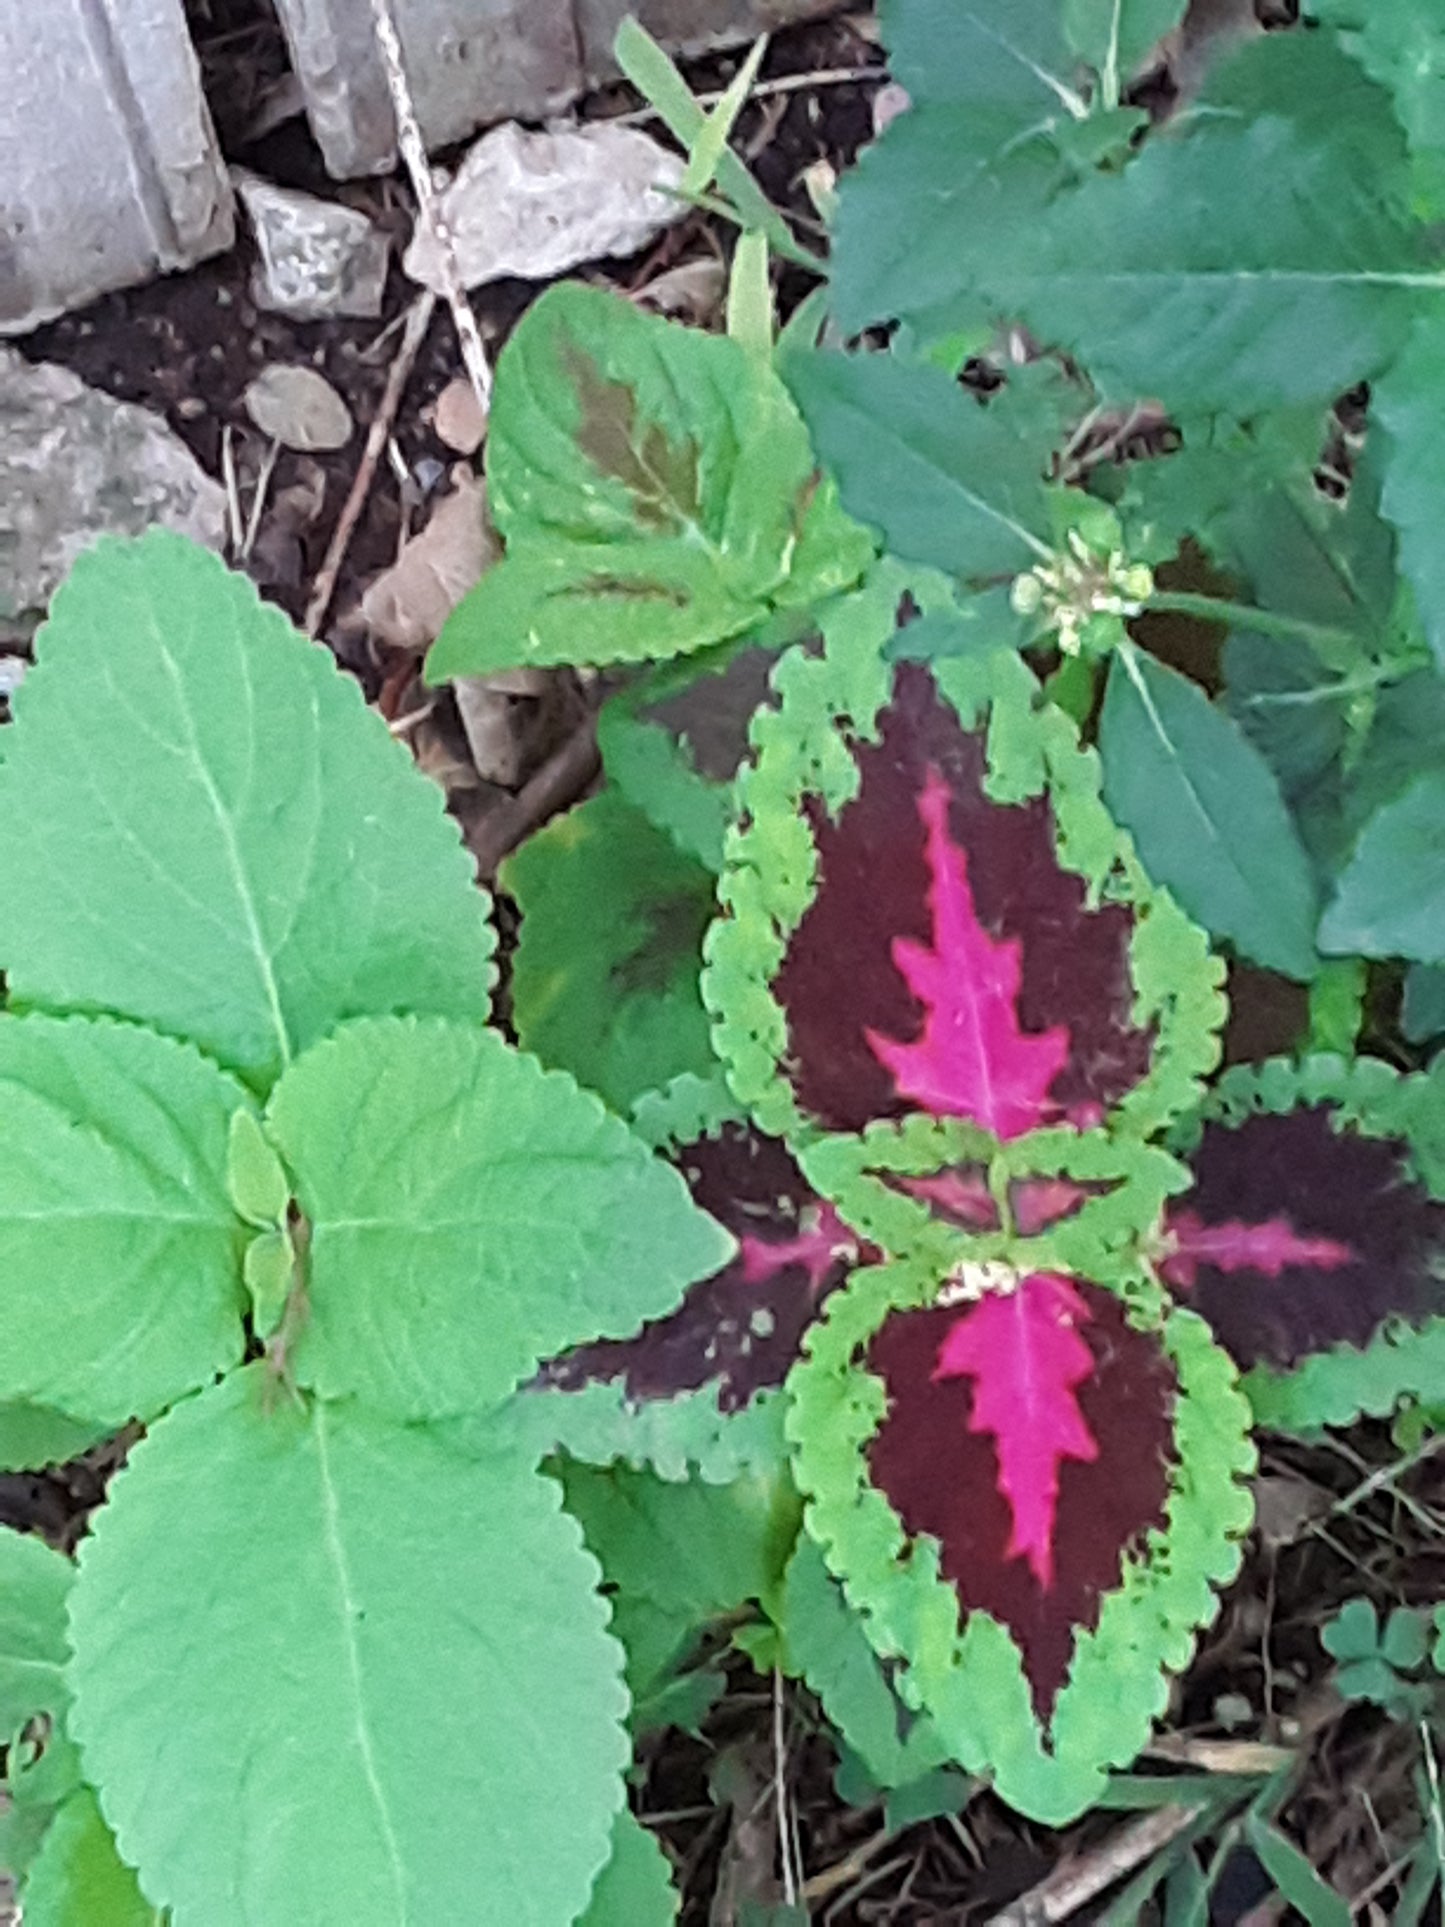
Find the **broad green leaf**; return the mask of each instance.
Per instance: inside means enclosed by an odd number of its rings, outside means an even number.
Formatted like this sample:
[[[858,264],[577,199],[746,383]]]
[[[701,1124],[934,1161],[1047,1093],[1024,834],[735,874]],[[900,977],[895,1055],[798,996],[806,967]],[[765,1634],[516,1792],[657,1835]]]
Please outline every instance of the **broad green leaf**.
[[[82,557],[52,603],[0,762],[0,955],[14,1005],[113,1011],[189,1038],[263,1088],[293,1056],[347,1016],[407,1009],[482,1017],[488,1012],[492,938],[467,859],[435,789],[418,774],[323,648],[307,642],[211,553],[160,530],[132,543],[105,541]]]
[[[717,1270],[735,1250],[732,1238],[692,1204],[684,1182],[574,1081],[508,1046],[491,1030],[436,1021],[377,1020],[352,1024],[298,1061],[273,1093],[268,1124],[296,1179],[298,1201],[310,1225],[307,1316],[293,1355],[298,1380],[330,1398],[355,1393],[407,1418],[474,1412],[500,1401],[544,1359],[597,1336],[622,1336],[673,1307],[688,1284]]]
[[[1377,82],[1389,89],[1414,158],[1416,200],[1422,214],[1438,217],[1445,212],[1445,22],[1435,0],[1393,0],[1385,7],[1367,0],[1310,0],[1309,13],[1340,31],[1341,44]]]
[[[1396,956],[1423,963],[1445,962],[1445,773],[1438,770],[1417,780],[1405,793],[1383,807],[1368,824],[1320,925],[1320,945],[1329,952],[1381,957]]]
[[[518,1041],[550,1067],[567,1070],[621,1113],[642,1093],[688,1071],[704,1076],[714,1062],[699,986],[702,937],[715,907],[714,876],[614,792],[605,791],[548,824],[505,863],[500,880],[522,910],[522,928],[513,964],[512,1009]]]
[[[26,1927],[157,1927],[164,1916],[143,1897],[134,1872],[120,1858],[91,1788],[81,1787],[57,1811],[25,1881],[21,1896]]]
[[[1381,506],[1399,532],[1401,563],[1414,591],[1419,614],[1439,668],[1445,675],[1445,548],[1439,538],[1445,507],[1445,441],[1440,432],[1441,407],[1445,396],[1445,311],[1421,319],[1403,353],[1373,390],[1372,415],[1385,431],[1386,463]]]
[[[0,1401],[0,1471],[40,1468],[65,1463],[101,1441],[111,1428],[99,1423],[79,1420],[40,1404]]]
[[[608,1634],[594,1566],[552,1483],[509,1454],[463,1459],[420,1428],[394,1426],[356,1406],[289,1401],[256,1365],[174,1409],[136,1449],[83,1547],[71,1606],[73,1725],[123,1856],[139,1867],[148,1894],[186,1920],[227,1927],[259,1922],[365,1922],[374,1927],[477,1921],[551,1927],[580,1915],[608,1849],[626,1755],[620,1651]]]
[[[1188,0],[1063,0],[1063,29],[1069,44],[1099,75],[1101,91],[1108,105],[1117,102],[1121,90],[1158,42],[1181,22]]]
[[[1169,889],[1189,915],[1256,961],[1298,979],[1310,979],[1319,967],[1312,938],[1319,909],[1309,866],[1270,768],[1235,723],[1187,679],[1126,642],[1111,665],[1099,733],[1106,802],[1117,821],[1130,831],[1149,876]]]
[[[451,617],[427,664],[429,679],[523,663],[606,662],[668,656],[731,638],[764,621],[785,591],[795,604],[850,586],[872,553],[864,535],[839,518],[828,487],[819,487],[807,435],[773,370],[737,342],[648,316],[624,298],[565,282],[548,291],[528,311],[501,356],[486,450],[490,509],[508,550]],[[822,518],[828,540],[810,543],[807,525]]]
[[[1445,302],[1445,283],[1407,215],[1407,153],[1387,96],[1322,33],[1268,36],[1239,55],[1213,91],[1210,111],[1195,118],[1180,138],[1154,139],[1120,177],[1099,175],[1053,201],[1045,220],[1002,231],[979,273],[996,309],[1025,321],[1046,340],[1077,353],[1102,387],[1126,394],[1159,393],[1170,406],[1215,406],[1238,411],[1327,398],[1382,369],[1402,344],[1416,309]],[[1220,193],[1220,181],[1273,183],[1270,193]]]
[[[1445,1033],[1445,966],[1413,965],[1407,974],[1403,1004],[1402,1029],[1412,1042],[1423,1043]]]
[[[787,357],[782,370],[807,422],[822,462],[836,478],[848,513],[879,528],[890,552],[973,578],[1019,573],[1050,553],[1045,473],[1062,414],[1039,407],[1027,376],[983,406],[941,369],[880,354],[796,353]]]
[[[0,1100],[7,1126],[7,1152],[0,1164],[0,1320],[7,1336],[0,1354],[0,1398],[46,1405],[81,1421],[118,1424],[133,1416],[148,1416],[239,1360],[244,1345],[240,1269],[245,1234],[225,1192],[229,1119],[247,1100],[241,1086],[189,1046],[110,1020],[31,1016],[0,1016]]]
[[[687,1622],[699,1623],[734,1609],[748,1599],[768,1599],[780,1585],[798,1531],[800,1504],[788,1480],[753,1470],[725,1485],[711,1485],[700,1479],[670,1482],[651,1472],[622,1465],[600,1468],[569,1463],[561,1476],[569,1510],[577,1517],[605,1575],[624,1597],[645,1598]]]
[[[909,1718],[884,1674],[883,1666],[866,1637],[859,1616],[848,1606],[840,1586],[826,1567],[816,1542],[806,1533],[801,1536],[788,1567],[782,1601],[783,1652],[787,1670],[800,1673],[848,1747],[858,1756],[876,1785],[883,1789],[897,1788],[947,1762],[949,1754],[926,1721]]]
[[[669,1862],[655,1836],[624,1809],[614,1824],[611,1857],[598,1878],[589,1904],[578,1927],[670,1927],[677,1917],[681,1900],[672,1882]]]
[[[68,1655],[66,1601],[74,1571],[71,1562],[35,1536],[0,1528],[0,1747],[8,1747],[29,1721],[41,1714],[57,1722],[68,1700],[62,1670]]]

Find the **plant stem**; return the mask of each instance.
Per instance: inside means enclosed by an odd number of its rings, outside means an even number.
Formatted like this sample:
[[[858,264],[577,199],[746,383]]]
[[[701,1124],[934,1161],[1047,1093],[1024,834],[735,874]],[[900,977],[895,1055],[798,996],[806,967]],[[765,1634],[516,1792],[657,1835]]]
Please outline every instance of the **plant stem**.
[[[1177,613],[1223,625],[1244,627],[1260,634],[1302,639],[1313,644],[1333,646],[1358,644],[1358,638],[1349,631],[1245,604],[1187,592],[1159,591],[1140,605],[1140,614]]]

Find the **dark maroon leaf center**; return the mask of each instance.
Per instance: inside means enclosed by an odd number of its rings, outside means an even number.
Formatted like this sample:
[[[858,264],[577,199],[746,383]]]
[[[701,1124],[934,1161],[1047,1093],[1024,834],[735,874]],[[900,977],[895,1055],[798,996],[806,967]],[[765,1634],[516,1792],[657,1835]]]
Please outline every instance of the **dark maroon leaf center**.
[[[1391,1318],[1415,1325],[1445,1310],[1445,1209],[1409,1174],[1403,1144],[1336,1127],[1336,1114],[1324,1106],[1250,1117],[1237,1127],[1210,1124],[1191,1160],[1196,1181],[1186,1203],[1168,1211],[1161,1274],[1209,1322],[1227,1351],[1245,1370],[1260,1363],[1289,1370],[1312,1353],[1342,1345],[1365,1347]]]
[[[970,1119],[1006,1139],[1048,1121],[1091,1125],[1147,1072],[1152,1037],[1132,1023],[1131,913],[1119,904],[1086,909],[1084,883],[1056,860],[1051,812],[1044,798],[1006,807],[986,796],[984,739],[965,731],[922,667],[905,663],[898,668],[893,701],[879,717],[879,741],[856,747],[860,788],[834,821],[813,798],[807,805],[818,854],[818,891],[789,942],[775,985],[788,1025],[788,1066],[802,1105],[830,1129],[860,1130],[871,1120],[921,1111]]]
[[[727,1125],[716,1138],[704,1138],[685,1148],[677,1159],[696,1201],[737,1235],[740,1251],[727,1267],[692,1286],[677,1309],[628,1338],[582,1346],[542,1367],[537,1383],[573,1391],[592,1381],[622,1381],[629,1401],[664,1400],[714,1383],[722,1412],[742,1411],[761,1390],[780,1385],[797,1357],[801,1339],[822,1301],[866,1252],[829,1205],[816,1197],[782,1143],[740,1125]]]
[[[937,1216],[961,1229],[984,1232],[1002,1229],[998,1209],[982,1167],[957,1165],[922,1177],[875,1170],[874,1174],[891,1187],[929,1205]],[[1086,1185],[1061,1176],[1010,1180],[1008,1193],[1014,1229],[1022,1236],[1034,1236],[1051,1224],[1074,1215],[1091,1196],[1100,1194],[1108,1187],[1092,1182]]]
[[[888,1389],[888,1411],[868,1451],[871,1475],[913,1535],[930,1534],[940,1543],[942,1569],[966,1610],[986,1610],[1006,1627],[1019,1645],[1039,1716],[1046,1720],[1067,1674],[1078,1633],[1096,1625],[1102,1596],[1119,1583],[1125,1558],[1164,1517],[1173,1451],[1174,1370],[1158,1339],[1128,1325],[1119,1299],[1101,1288],[1053,1274],[1033,1274],[1011,1293],[987,1295],[973,1304],[894,1313],[872,1339],[865,1362]]]

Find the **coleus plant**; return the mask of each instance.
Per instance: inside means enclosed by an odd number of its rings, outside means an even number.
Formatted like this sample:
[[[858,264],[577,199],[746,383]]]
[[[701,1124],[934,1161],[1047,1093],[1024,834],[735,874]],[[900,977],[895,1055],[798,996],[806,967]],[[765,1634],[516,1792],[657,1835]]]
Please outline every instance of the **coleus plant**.
[[[776,650],[808,619],[821,637],[783,654],[752,728],[752,763],[704,773],[683,729],[658,736],[655,684],[610,699],[601,726],[616,824],[630,808],[706,873],[716,868],[718,810],[732,815],[703,984],[732,1091],[854,1241],[849,1280],[831,1289],[785,1390],[787,1428],[815,1539],[898,1687],[946,1751],[1039,1818],[1076,1813],[1136,1750],[1239,1554],[1251,1408],[1281,1424],[1338,1423],[1428,1390],[1440,1328],[1439,1084],[1327,1060],[1261,1069],[1256,1119],[1235,1078],[1205,1099],[1224,1011],[1221,966],[1162,878],[1238,949],[1307,977],[1317,972],[1312,883],[1274,779],[1197,687],[1144,652],[1123,619],[1173,606],[1291,642],[1321,639],[1314,618],[1154,589],[1163,510],[1106,503],[1046,475],[1079,394],[1045,365],[1016,376],[983,408],[950,374],[977,331],[949,286],[934,321],[908,320],[887,356],[813,351],[793,329],[778,360],[847,501],[904,558],[863,561],[842,537],[832,600],[773,597],[743,641]],[[574,612],[573,660],[619,662],[615,598],[670,600],[666,568],[649,588],[647,545],[659,504],[639,483],[638,449],[654,447],[653,474],[740,473],[640,370],[675,363],[664,325],[622,315],[593,330],[593,300],[562,288],[538,303],[502,359],[492,455],[501,472],[550,459],[527,410],[546,364],[552,420],[585,423],[596,374],[631,391],[627,448],[589,439],[571,487],[632,508],[624,582],[599,543]],[[669,1359],[666,1331],[550,1364],[523,1400],[582,1452],[697,1464],[715,1447],[737,1304],[694,1288],[692,1307],[718,1319]],[[1119,46],[1075,101],[1090,128],[1058,140],[1043,202],[1101,164],[1122,165],[1143,117],[1106,99]],[[551,645],[480,598],[458,614],[433,670],[523,661]],[[696,965],[689,939],[612,922],[614,1007],[641,995],[640,954],[673,986]],[[539,979],[564,967],[545,846],[575,833],[556,825],[514,873]],[[1058,10],[1034,6],[999,59],[968,68],[1033,95],[1035,38],[1059,33]],[[957,31],[975,56],[992,32],[981,8],[950,16],[899,0],[890,15],[917,48]],[[1392,562],[1363,467],[1348,510],[1361,551],[1350,594]],[[516,517],[508,552],[537,553],[586,507],[556,490],[540,520]],[[773,371],[733,343],[695,336],[686,352],[766,387]],[[698,650],[699,689],[727,660],[703,623],[666,651]],[[1417,645],[1397,623],[1380,644],[1405,697]],[[1114,661],[1094,749],[1080,746],[1102,657]],[[1289,510],[1320,556],[1332,535],[1300,493]],[[692,484],[672,489],[668,542],[696,510]],[[1401,1234],[1383,1245],[1365,1206],[1387,1198]],[[795,1266],[793,1333],[817,1311]],[[564,1435],[563,1400],[607,1422]],[[913,122],[959,135],[970,113]],[[846,298],[847,226],[830,299]],[[596,360],[579,383],[571,331]]]
[[[621,1910],[590,1919],[668,1919],[667,1905],[627,1913],[631,1874],[653,1890],[660,1868],[623,1813],[627,1696],[594,1561],[507,1403],[542,1360],[577,1343],[624,1337],[733,1257],[734,1238],[692,1203],[682,1179],[565,1073],[545,1070],[488,1027],[494,936],[454,827],[349,681],[211,555],[161,534],[86,554],[57,596],[5,739],[0,778],[0,945],[10,997],[0,1025],[7,1150],[0,1186],[0,1284],[7,1334],[0,1374],[0,1440],[8,1463],[42,1463],[119,1427],[144,1428],[72,1562],[6,1533],[3,1692],[11,1864],[35,1923],[277,1918],[577,1920],[616,1840],[629,1869],[606,1875]]]

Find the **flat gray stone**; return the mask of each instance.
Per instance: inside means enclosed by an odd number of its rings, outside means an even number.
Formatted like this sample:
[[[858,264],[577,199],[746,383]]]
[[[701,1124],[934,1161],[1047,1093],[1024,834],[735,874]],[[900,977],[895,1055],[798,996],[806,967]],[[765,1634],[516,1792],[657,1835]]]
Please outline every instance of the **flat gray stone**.
[[[582,89],[583,78],[570,0],[395,0],[394,12],[418,119],[429,147],[439,147],[467,136],[483,125],[509,118],[541,118],[560,110]],[[306,99],[308,116],[329,171],[339,179],[387,169],[396,159],[396,129],[385,72],[373,33],[370,0],[277,0],[277,10]]]
[[[439,212],[451,240],[461,283],[471,289],[508,276],[539,280],[557,276],[582,263],[634,253],[688,211],[686,203],[667,191],[680,185],[684,163],[640,129],[606,122],[555,130],[527,130],[510,121],[484,134],[471,148],[441,197]],[[446,292],[439,248],[431,232],[419,226],[404,258],[407,275],[439,293]]]
[[[652,36],[676,54],[690,55],[756,38],[759,34],[835,11],[839,0],[576,0],[576,12],[586,85],[615,77],[618,71],[612,50],[618,27],[626,15],[634,15]]]
[[[256,240],[257,260],[251,279],[251,296],[262,309],[304,320],[332,317],[375,318],[381,314],[389,255],[389,240],[365,214],[332,201],[276,185],[247,170],[233,169],[232,179]]]
[[[422,134],[430,148],[442,147],[503,119],[540,120],[559,112],[596,81],[617,74],[610,47],[623,15],[634,11],[655,36],[676,51],[698,51],[831,11],[839,0],[392,0]],[[330,172],[339,179],[385,169],[395,162],[395,125],[384,68],[373,37],[369,0],[275,0],[306,100],[308,116]]]
[[[111,289],[143,282],[158,272],[181,269],[232,244],[232,195],[203,98],[181,0],[6,0],[0,12],[0,334],[19,333]]]
[[[113,400],[55,364],[29,364],[16,351],[0,348],[0,630],[26,628],[25,618],[41,612],[78,555],[103,533],[137,535],[158,524],[219,550],[226,537],[226,496],[161,419],[138,406]]]

